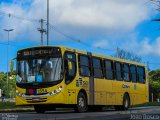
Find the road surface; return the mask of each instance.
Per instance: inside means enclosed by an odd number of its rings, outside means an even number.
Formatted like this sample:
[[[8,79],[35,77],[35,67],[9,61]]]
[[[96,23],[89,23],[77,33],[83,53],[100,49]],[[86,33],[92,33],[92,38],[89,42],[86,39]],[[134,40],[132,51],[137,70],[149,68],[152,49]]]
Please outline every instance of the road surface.
[[[156,107],[150,106],[152,107],[142,107],[132,108],[127,111],[116,111],[113,109],[108,109],[102,112],[94,112],[80,113],[76,113],[72,110],[58,111],[51,111],[47,112],[44,114],[38,114],[35,112],[23,112],[17,113],[19,112],[9,113],[0,113],[0,120],[129,120],[127,119],[138,120],[136,119],[140,120],[144,119],[149,120],[160,120],[160,107],[158,106],[154,106]]]

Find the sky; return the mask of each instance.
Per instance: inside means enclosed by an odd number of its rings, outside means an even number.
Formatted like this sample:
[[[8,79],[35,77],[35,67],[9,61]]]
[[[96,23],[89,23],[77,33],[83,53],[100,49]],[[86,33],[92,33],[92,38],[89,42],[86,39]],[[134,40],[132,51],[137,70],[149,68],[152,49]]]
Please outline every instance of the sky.
[[[50,25],[49,30],[49,45],[55,45],[65,46],[69,47],[101,54],[110,56],[115,54],[117,47],[128,51],[136,54],[142,58],[142,62],[147,63],[148,61],[151,70],[160,69],[160,22],[153,21],[153,19],[160,18],[158,9],[156,3],[150,0],[83,0],[50,0],[49,3],[50,16],[49,20]],[[40,34],[37,28],[40,28],[40,24],[39,19],[45,19],[44,27],[46,30],[46,22],[47,18],[46,14],[47,10],[47,0],[0,0],[0,49],[1,53],[0,58],[0,72],[3,72],[7,71],[7,65],[12,58],[16,57],[17,50],[28,47],[36,46],[40,46]],[[9,43],[8,40],[8,33],[3,29],[15,29],[9,33]],[[44,45],[46,45],[46,35],[44,35]],[[8,49],[8,63],[7,61],[7,48]]]

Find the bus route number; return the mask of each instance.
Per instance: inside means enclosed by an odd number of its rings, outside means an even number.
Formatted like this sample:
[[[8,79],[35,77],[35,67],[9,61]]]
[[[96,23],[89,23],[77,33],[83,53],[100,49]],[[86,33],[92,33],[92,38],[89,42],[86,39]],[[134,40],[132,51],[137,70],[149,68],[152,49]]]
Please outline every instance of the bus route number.
[[[47,93],[47,89],[37,89],[37,94],[40,94]]]

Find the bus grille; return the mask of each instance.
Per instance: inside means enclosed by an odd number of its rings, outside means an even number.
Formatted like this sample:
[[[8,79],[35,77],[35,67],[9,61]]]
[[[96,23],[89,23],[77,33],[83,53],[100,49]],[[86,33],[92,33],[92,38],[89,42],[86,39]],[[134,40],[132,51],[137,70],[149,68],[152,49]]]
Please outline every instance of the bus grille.
[[[33,103],[42,102],[46,102],[47,100],[47,98],[28,98],[25,100],[29,103]]]

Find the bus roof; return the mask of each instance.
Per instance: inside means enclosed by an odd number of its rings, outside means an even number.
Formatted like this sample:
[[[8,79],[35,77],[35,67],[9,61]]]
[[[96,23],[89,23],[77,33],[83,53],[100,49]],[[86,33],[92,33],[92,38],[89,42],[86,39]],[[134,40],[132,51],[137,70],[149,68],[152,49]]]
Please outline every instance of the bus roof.
[[[107,56],[103,55],[90,52],[82,50],[80,50],[76,49],[63,46],[34,46],[32,47],[26,48],[19,50],[18,51],[18,52],[24,50],[26,50],[32,48],[41,48],[46,47],[44,48],[49,47],[59,47],[59,48],[71,51],[75,51],[75,52],[84,54],[91,53],[92,53],[92,56],[99,57],[104,58],[102,59],[114,60],[112,61],[122,62],[130,64],[135,64],[141,66],[147,66],[143,63],[141,63],[137,62],[124,59],[114,57],[110,56]]]
[[[92,56],[104,58],[103,59],[113,60],[114,61],[127,63],[131,64],[135,64],[141,66],[147,66],[143,63],[137,62],[124,59],[114,57],[110,56],[103,55],[94,53],[90,52],[91,53],[92,53]],[[61,46],[61,47],[69,50],[79,52],[77,53],[87,54],[88,52],[89,51],[79,50],[75,49]]]

